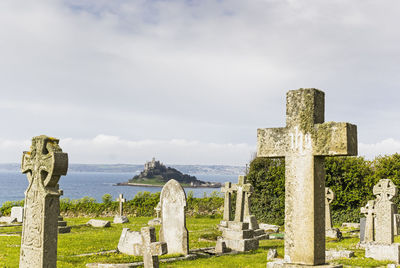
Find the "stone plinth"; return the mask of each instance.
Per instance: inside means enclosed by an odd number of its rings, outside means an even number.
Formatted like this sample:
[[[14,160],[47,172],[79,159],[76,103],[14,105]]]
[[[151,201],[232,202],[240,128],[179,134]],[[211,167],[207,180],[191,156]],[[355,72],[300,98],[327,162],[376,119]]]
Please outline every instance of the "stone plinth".
[[[62,216],[58,216],[58,233],[70,233],[71,229],[71,227],[69,226],[67,226],[67,222],[63,220],[63,217]]]
[[[389,245],[375,244],[369,244],[365,246],[365,257],[373,258],[373,259],[385,261],[385,260],[397,262],[395,263],[399,264],[400,262],[400,244],[396,243],[394,243]]]
[[[223,240],[225,243],[227,248],[237,251],[246,251],[258,249],[259,245],[258,239],[254,235],[254,231],[249,228],[249,223],[230,221],[229,220],[227,228],[223,229],[222,234]]]

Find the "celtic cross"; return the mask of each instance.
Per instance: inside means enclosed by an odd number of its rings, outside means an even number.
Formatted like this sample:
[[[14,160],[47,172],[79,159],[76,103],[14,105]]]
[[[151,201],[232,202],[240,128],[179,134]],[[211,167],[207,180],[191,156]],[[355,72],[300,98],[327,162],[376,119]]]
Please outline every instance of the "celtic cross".
[[[373,194],[377,196],[377,202],[386,201],[391,201],[393,197],[397,196],[397,188],[394,184],[390,179],[381,179],[373,188]]]

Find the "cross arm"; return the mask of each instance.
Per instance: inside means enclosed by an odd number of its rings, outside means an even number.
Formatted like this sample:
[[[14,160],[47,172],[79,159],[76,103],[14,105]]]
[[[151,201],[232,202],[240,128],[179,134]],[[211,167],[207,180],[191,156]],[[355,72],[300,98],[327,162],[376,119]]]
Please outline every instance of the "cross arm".
[[[288,149],[288,132],[286,128],[270,128],[266,129],[257,129],[257,157],[284,157]]]
[[[352,156],[357,155],[357,126],[349,123],[326,122],[321,124],[316,124],[315,128],[316,130],[316,137],[313,141],[314,155],[317,156]]]

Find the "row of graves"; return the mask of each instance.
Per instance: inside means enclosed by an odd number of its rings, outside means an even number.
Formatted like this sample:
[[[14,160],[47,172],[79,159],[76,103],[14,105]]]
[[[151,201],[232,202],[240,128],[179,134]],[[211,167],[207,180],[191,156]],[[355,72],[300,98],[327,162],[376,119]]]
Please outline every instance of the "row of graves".
[[[333,191],[325,186],[324,157],[329,156],[357,155],[357,126],[347,123],[324,122],[324,92],[314,89],[301,89],[287,92],[286,128],[258,129],[257,157],[285,157],[285,210],[284,259],[276,259],[276,251],[269,255],[268,267],[342,267],[341,265],[327,264],[326,260],[331,254],[325,247],[326,237],[341,238],[341,232],[333,227],[329,207],[334,197]],[[62,220],[59,213],[59,198],[62,193],[57,184],[61,176],[66,175],[68,167],[68,155],[62,151],[56,139],[45,136],[33,137],[30,152],[24,152],[21,166],[22,172],[27,174],[29,185],[26,192],[19,267],[25,268],[48,267],[56,267],[58,229]],[[117,249],[122,253],[143,256],[143,267],[158,267],[158,256],[165,254],[182,254],[189,257],[195,250],[189,250],[189,233],[186,227],[186,195],[180,184],[173,179],[166,183],[161,192],[160,202],[156,208],[157,217],[149,222],[140,232],[123,229]],[[253,191],[252,185],[246,182],[246,176],[239,176],[238,183],[226,183],[221,190],[224,195],[224,208],[223,219],[218,226],[223,235],[217,239],[215,247],[206,249],[216,255],[254,250],[259,247],[259,241],[270,238],[250,210],[250,198]],[[364,248],[366,257],[400,263],[400,245],[394,242],[394,235],[398,233],[398,217],[396,205],[390,200],[397,195],[397,189],[393,182],[385,179],[378,182],[372,190],[377,199],[369,201],[360,211],[366,216],[362,219],[359,248]],[[123,204],[125,200],[121,194],[120,199],[120,212],[114,219],[114,223],[123,223],[128,220],[123,214]],[[92,220],[92,226],[106,226],[111,223]],[[159,242],[156,241],[154,225],[160,225]],[[232,200],[233,192],[236,196],[235,209],[233,216]],[[88,267],[114,267],[110,265],[93,264]]]

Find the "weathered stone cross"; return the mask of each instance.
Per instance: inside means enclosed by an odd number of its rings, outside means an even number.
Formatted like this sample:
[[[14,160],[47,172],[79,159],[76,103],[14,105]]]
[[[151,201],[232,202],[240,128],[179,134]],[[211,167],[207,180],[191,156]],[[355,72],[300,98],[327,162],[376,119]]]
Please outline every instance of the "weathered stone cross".
[[[361,208],[361,213],[365,214],[366,218],[365,227],[364,238],[363,243],[368,243],[374,241],[374,219],[376,210],[375,209],[375,200],[369,200],[366,205],[366,206]]]
[[[247,183],[246,182],[246,177],[241,175],[240,177],[239,175],[238,183],[233,185],[236,189],[237,193],[236,203],[235,216],[234,221],[237,222],[243,222],[244,216],[244,212],[247,205],[247,209],[249,204],[245,204],[247,194],[253,192],[253,188],[251,184]]]
[[[332,223],[330,209],[330,205],[332,201],[333,201],[335,197],[334,193],[330,188],[326,187],[325,190],[325,215],[326,221],[325,230],[329,230],[333,228]]]
[[[373,188],[373,192],[377,197],[375,204],[376,221],[375,240],[376,243],[391,245],[394,241],[394,214],[396,210],[396,205],[390,200],[397,195],[397,188],[394,184],[390,179],[381,179]]]
[[[236,190],[236,187],[230,182],[226,182],[225,185],[225,187],[221,188],[221,192],[225,193],[224,194],[224,209],[223,220],[226,221],[230,221],[232,218],[232,204],[231,197],[232,193]]]
[[[157,205],[154,209],[156,212],[156,218],[160,218],[161,204],[159,201]]]
[[[285,260],[289,263],[294,263],[310,265],[316,265],[325,263],[325,205],[324,198],[325,183],[324,156],[357,155],[357,131],[356,126],[348,123],[324,122],[324,93],[316,89],[300,89],[287,92],[286,117],[286,127],[282,128],[258,129],[258,157],[285,157]]]
[[[163,255],[167,253],[167,243],[163,242],[156,242],[156,238],[155,229],[154,227],[142,227],[141,229],[142,245],[142,250],[144,266],[146,268],[158,268],[159,266],[158,256]]]
[[[126,200],[127,199],[123,198],[123,194],[121,194],[120,194],[118,199],[117,197],[117,201],[119,202],[119,212],[120,216],[123,216],[123,203],[127,202],[126,201]]]
[[[21,172],[27,174],[29,185],[25,193],[25,203],[19,267],[25,268],[46,267],[56,267],[57,253],[58,220],[59,210],[59,197],[63,191],[58,189],[58,182],[61,175],[66,175],[68,167],[68,155],[62,151],[58,144],[59,140],[42,135],[32,138],[32,144],[29,152],[24,152],[22,157]]]

